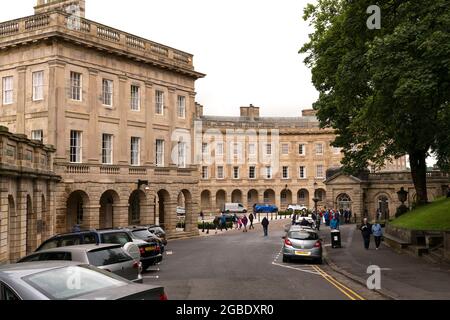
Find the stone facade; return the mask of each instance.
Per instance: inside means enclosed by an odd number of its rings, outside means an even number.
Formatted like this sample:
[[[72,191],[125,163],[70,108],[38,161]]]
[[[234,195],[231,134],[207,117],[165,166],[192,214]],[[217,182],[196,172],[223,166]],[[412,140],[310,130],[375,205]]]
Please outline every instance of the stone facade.
[[[376,173],[367,173],[358,177],[345,175],[339,172],[329,176],[325,182],[327,190],[327,206],[333,208],[350,208],[358,220],[364,216],[374,219],[378,210],[380,211],[383,219],[395,217],[396,210],[401,204],[397,194],[402,188],[409,193],[405,205],[412,208],[416,200],[416,192],[411,177],[411,172],[404,170],[402,171],[384,171]],[[446,173],[437,171],[427,173],[427,185],[429,200],[432,201],[438,197],[445,196],[447,188],[450,182],[450,175]]]
[[[277,205],[282,211],[290,204],[300,204],[312,207],[315,193],[320,200],[319,205],[326,205],[326,187],[324,183],[327,168],[339,167],[342,156],[340,149],[332,148],[331,143],[336,138],[333,130],[319,128],[319,124],[313,110],[304,110],[301,117],[261,117],[257,106],[241,107],[240,117],[203,116],[203,106],[197,105],[197,120],[201,125],[207,155],[203,154],[203,160],[199,164],[201,178],[199,184],[201,209],[216,213],[224,202],[238,202],[250,209],[255,203],[269,203]],[[272,174],[267,176],[267,166],[271,166]],[[214,161],[204,161],[211,156]],[[270,155],[268,154],[267,145],[270,145]],[[255,153],[249,149],[256,149]],[[223,143],[223,147],[217,145]]]
[[[1,94],[0,123],[14,133],[41,139],[43,143],[55,146],[54,171],[63,178],[54,188],[55,202],[50,209],[55,221],[54,232],[69,232],[76,224],[86,228],[99,228],[156,223],[162,224],[170,235],[175,233],[177,220],[176,207],[180,205],[187,208],[185,235],[197,235],[198,195],[198,169],[192,162],[193,152],[190,134],[195,112],[195,81],[205,75],[194,71],[193,55],[84,19],[85,1],[47,1],[39,0],[33,16],[6,22],[0,24],[0,79],[3,83]],[[66,8],[78,5],[79,16],[68,15]],[[40,213],[39,208],[33,207],[34,214]],[[182,153],[176,154],[181,147]],[[16,203],[16,207],[24,204]]]
[[[28,253],[32,252],[41,241],[53,235],[55,231],[54,211],[55,207],[54,199],[55,191],[55,186],[60,179],[53,171],[53,157],[55,150],[50,146],[44,146],[40,141],[32,141],[21,135],[11,133],[4,127],[0,127],[0,252],[0,263],[8,261],[14,261]]]

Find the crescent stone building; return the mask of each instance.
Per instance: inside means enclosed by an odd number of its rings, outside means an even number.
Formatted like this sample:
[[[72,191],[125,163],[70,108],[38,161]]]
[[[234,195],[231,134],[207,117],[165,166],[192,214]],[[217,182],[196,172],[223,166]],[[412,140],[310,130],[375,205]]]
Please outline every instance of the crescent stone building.
[[[396,194],[402,187],[409,192],[408,205],[414,201],[414,188],[404,158],[387,163],[384,170],[357,177],[345,176],[338,170],[342,157],[341,150],[330,146],[335,137],[333,130],[320,128],[314,110],[305,110],[297,117],[261,117],[259,108],[254,106],[242,107],[239,117],[204,116],[202,106],[195,103],[195,81],[205,76],[194,69],[194,55],[85,19],[85,0],[38,0],[34,15],[0,23],[0,263],[12,262],[33,251],[40,242],[55,234],[70,231],[76,226],[86,229],[120,227],[139,224],[161,224],[172,238],[198,235],[198,217],[201,210],[207,215],[216,215],[225,202],[240,202],[249,208],[256,203],[271,203],[283,210],[290,204],[301,204],[313,208],[313,198],[317,198],[319,207],[351,208],[355,216],[372,215],[378,209],[391,217],[400,203]],[[428,178],[431,199],[444,193],[449,180],[449,176],[439,172],[430,172]],[[185,208],[184,223],[178,224],[177,207]]]

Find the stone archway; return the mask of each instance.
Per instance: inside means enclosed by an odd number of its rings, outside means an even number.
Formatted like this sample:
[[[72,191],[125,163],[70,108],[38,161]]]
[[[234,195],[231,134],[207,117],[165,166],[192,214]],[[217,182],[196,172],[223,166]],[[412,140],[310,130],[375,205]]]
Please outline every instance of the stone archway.
[[[224,190],[218,190],[216,194],[216,207],[220,210],[222,210],[223,207],[226,202],[226,191]]]
[[[337,209],[342,210],[340,211],[348,210],[352,211],[352,200],[350,196],[348,194],[344,193],[338,196],[336,200],[337,205]]]
[[[87,210],[86,210],[89,205],[90,200],[88,195],[83,191],[79,190],[71,193],[68,198],[67,203],[66,223],[66,227],[67,231],[71,232],[76,225],[81,227],[85,226],[86,222],[84,219],[84,215]]]
[[[179,194],[179,200],[180,198],[184,201],[183,202],[182,204],[185,209],[184,224],[184,228],[182,229],[186,232],[189,232],[195,230],[197,220],[197,216],[195,212],[194,211],[193,205],[192,196],[191,192],[185,189],[183,189]]]
[[[242,203],[242,191],[240,190],[234,190],[232,193],[231,198],[231,202],[234,203]]]
[[[205,190],[201,192],[201,210],[207,211],[205,210],[211,210],[212,205],[211,204],[211,193],[209,190]]]
[[[250,210],[254,205],[258,203],[259,195],[258,191],[254,189],[248,191],[247,196],[248,209]]]
[[[168,231],[166,227],[170,227],[170,205],[169,207],[170,201],[170,195],[168,191],[163,189],[157,192],[158,202],[157,200],[158,213],[158,223],[164,230]],[[176,211],[172,214],[176,215]]]
[[[141,223],[142,215],[142,208],[145,204],[146,200],[146,196],[144,192],[141,190],[136,190],[131,193],[129,200],[128,219],[128,224],[131,225],[138,225]]]
[[[16,206],[14,198],[11,194],[8,197],[8,228],[7,232],[8,254],[8,258],[10,263],[17,261],[20,257],[20,246],[18,246],[20,233],[20,227],[16,211]]]
[[[310,208],[310,200],[309,191],[305,189],[302,189],[298,191],[297,196],[297,204],[307,206],[305,207]]]
[[[292,192],[288,189],[284,190],[282,190],[280,194],[280,202],[283,209],[287,209],[288,205],[293,204],[292,201]]]
[[[275,198],[275,191],[271,189],[269,189],[264,192],[264,203],[269,204],[275,204],[276,199]]]
[[[99,223],[100,229],[110,228],[114,228],[114,207],[120,203],[120,198],[116,191],[112,190],[106,190],[102,195],[100,199],[99,219]]]

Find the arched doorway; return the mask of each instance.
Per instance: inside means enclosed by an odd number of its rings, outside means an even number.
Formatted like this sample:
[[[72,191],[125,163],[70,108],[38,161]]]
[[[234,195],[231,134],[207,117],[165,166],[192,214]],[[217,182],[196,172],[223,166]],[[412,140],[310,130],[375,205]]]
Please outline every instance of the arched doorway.
[[[242,192],[239,190],[235,190],[232,193],[232,195],[231,199],[232,203],[242,203]]]
[[[219,210],[222,210],[223,207],[226,202],[226,192],[223,190],[218,190],[216,194],[216,205]]]
[[[146,197],[144,192],[140,190],[135,190],[130,196],[129,200],[128,221],[129,225],[139,225],[141,222],[141,206],[144,205]]]
[[[249,193],[247,195],[249,210],[256,204],[258,203],[258,199],[259,195],[257,190],[253,189],[247,192]]]
[[[10,263],[17,261],[20,257],[20,252],[16,252],[18,247],[14,245],[18,239],[18,235],[20,232],[19,226],[17,225],[18,219],[17,219],[15,202],[13,196],[9,194],[8,199],[8,223],[7,228],[8,228],[7,232],[8,254],[8,258]]]
[[[315,193],[317,198],[319,199],[319,203],[324,202],[326,199],[326,191],[323,189],[317,189]]]
[[[264,192],[264,203],[269,204],[275,204],[275,194],[274,190],[270,189],[269,189]]]
[[[344,193],[344,194],[339,195],[337,198],[337,208],[342,211],[347,210],[352,210],[352,201],[349,195],[348,195]]]
[[[378,197],[378,199],[377,204],[378,202],[377,210],[380,214],[381,219],[389,220],[390,216],[389,207],[389,199],[386,195],[382,195]]]
[[[211,208],[211,192],[208,190],[203,190],[201,194],[201,210],[205,210],[204,211],[212,209]]]
[[[37,232],[36,219],[33,208],[31,196],[27,194],[26,207],[26,253],[27,255],[31,253],[36,249],[37,245]]]
[[[309,191],[305,189],[302,189],[298,191],[297,196],[297,204],[305,206],[309,208],[310,207],[309,202]]]
[[[84,222],[84,213],[85,209],[89,204],[89,198],[87,194],[83,191],[79,190],[71,193],[68,198],[67,203],[66,225],[67,231],[71,232],[75,226],[83,226]]]
[[[170,212],[166,212],[168,211],[167,205],[170,201],[170,195],[168,191],[164,190],[160,190],[157,194],[158,198],[158,214],[159,220],[158,218],[158,223],[163,229],[167,231],[166,229],[168,226],[168,220],[170,216]],[[176,212],[173,213],[176,214]]]
[[[179,193],[178,198],[179,200],[178,205],[183,208],[185,213],[183,217],[180,220],[181,224],[180,229],[187,232],[192,231],[193,231],[195,226],[198,219],[198,218],[194,211],[193,210],[192,197],[191,193],[187,190],[184,189]]]
[[[112,190],[108,190],[102,194],[100,199],[99,220],[99,225],[101,229],[110,228],[114,228],[114,205],[119,204],[119,197],[116,191]]]
[[[281,201],[280,201],[283,208],[283,209],[287,209],[288,205],[291,204],[292,204],[292,193],[289,189],[285,189],[283,190],[282,190],[280,195]]]

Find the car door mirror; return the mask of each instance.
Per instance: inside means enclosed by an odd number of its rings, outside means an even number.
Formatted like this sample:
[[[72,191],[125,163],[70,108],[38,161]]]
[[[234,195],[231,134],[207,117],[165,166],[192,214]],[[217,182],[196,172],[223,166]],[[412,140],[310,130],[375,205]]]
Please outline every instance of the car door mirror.
[[[133,259],[133,260],[138,261],[140,260],[140,252],[139,247],[135,244],[131,242],[127,243],[126,243],[123,248]]]

